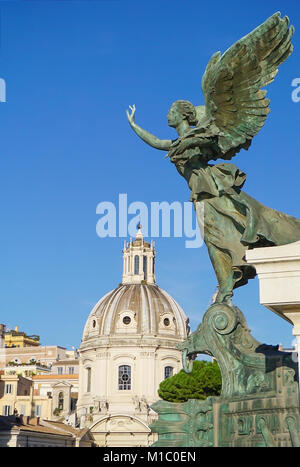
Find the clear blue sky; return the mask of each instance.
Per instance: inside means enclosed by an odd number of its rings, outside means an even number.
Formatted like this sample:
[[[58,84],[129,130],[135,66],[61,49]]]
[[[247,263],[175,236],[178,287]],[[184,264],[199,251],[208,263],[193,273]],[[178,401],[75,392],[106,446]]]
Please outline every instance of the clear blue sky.
[[[1,277],[0,296],[1,322],[41,336],[41,343],[79,347],[85,322],[92,307],[104,294],[121,282],[123,238],[100,239],[96,234],[96,205],[102,201],[117,201],[119,193],[128,193],[128,201],[187,201],[190,193],[186,184],[162,153],[144,145],[132,132],[127,121],[125,111],[129,104],[136,104],[136,121],[161,138],[175,138],[175,133],[167,124],[166,114],[171,103],[178,99],[188,99],[196,105],[202,104],[201,77],[211,55],[218,50],[224,51],[234,42],[260,24],[277,10],[288,15],[295,26],[294,53],[281,67],[275,82],[268,87],[268,96],[271,100],[271,112],[263,129],[255,138],[249,151],[241,152],[233,162],[248,174],[245,191],[266,205],[299,217],[299,125],[300,103],[291,102],[292,80],[300,75],[300,26],[299,3],[295,1],[258,1],[244,2],[219,0],[211,2],[169,0],[148,2],[139,0],[100,1],[1,1],[1,60],[0,76],[7,82],[7,103],[0,103],[1,225],[0,270]],[[184,239],[156,239],[157,251],[157,282],[177,300],[190,318],[193,331],[199,323],[215,289],[216,281],[205,246],[196,250],[184,248]],[[290,325],[259,304],[258,280],[235,292],[234,301],[243,311],[254,336],[263,342],[290,346],[293,339]]]

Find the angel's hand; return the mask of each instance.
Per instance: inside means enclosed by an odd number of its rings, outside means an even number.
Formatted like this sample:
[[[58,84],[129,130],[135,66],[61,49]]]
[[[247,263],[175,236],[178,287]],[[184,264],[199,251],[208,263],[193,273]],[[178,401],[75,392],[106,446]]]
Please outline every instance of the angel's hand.
[[[130,124],[132,127],[135,123],[135,115],[136,109],[134,104],[133,106],[129,106],[129,107],[131,111],[131,113],[130,114],[128,110],[126,110],[127,117]]]
[[[168,151],[173,141],[169,140],[161,140],[155,136],[145,130],[135,123],[135,113],[136,109],[134,104],[133,106],[129,106],[130,112],[127,108],[126,112],[129,123],[134,132],[145,142],[151,146],[157,149],[163,150],[167,150]]]

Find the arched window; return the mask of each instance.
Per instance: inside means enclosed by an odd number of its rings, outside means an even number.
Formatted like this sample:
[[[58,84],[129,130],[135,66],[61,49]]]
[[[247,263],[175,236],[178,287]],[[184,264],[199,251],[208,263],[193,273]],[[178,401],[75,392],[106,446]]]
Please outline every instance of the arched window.
[[[164,377],[165,379],[173,375],[173,367],[169,366],[166,366],[164,369]]]
[[[134,274],[137,274],[135,275],[139,274],[139,256],[137,255],[135,255],[134,260]]]
[[[143,256],[143,268],[144,276],[144,280],[147,280],[147,256]]]
[[[86,392],[90,392],[91,390],[91,369],[92,368],[88,367],[86,369]]]
[[[131,390],[131,367],[127,365],[123,365],[119,367],[118,378],[118,386],[119,390]]]
[[[58,396],[58,408],[59,410],[63,410],[64,404],[64,396],[63,392],[60,392]]]

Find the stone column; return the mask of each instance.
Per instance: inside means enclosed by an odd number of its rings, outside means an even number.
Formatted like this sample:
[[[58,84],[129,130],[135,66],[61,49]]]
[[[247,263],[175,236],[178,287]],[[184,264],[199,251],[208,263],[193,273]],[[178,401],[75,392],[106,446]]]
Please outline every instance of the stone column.
[[[299,359],[300,351],[300,241],[285,245],[262,248],[257,248],[246,252],[246,261],[255,267],[259,279],[260,297],[260,303],[286,320],[293,325],[292,333],[296,336],[297,342],[299,376],[300,374],[300,363]]]

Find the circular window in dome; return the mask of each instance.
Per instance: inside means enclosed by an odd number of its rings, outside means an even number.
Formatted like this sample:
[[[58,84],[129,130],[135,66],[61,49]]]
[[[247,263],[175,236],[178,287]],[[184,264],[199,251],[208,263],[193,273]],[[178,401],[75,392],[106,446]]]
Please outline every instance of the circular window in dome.
[[[128,316],[125,316],[123,319],[123,323],[126,325],[130,324],[131,320],[132,319]]]
[[[169,318],[165,318],[164,321],[163,320],[165,326],[169,326],[170,325],[170,321]]]

